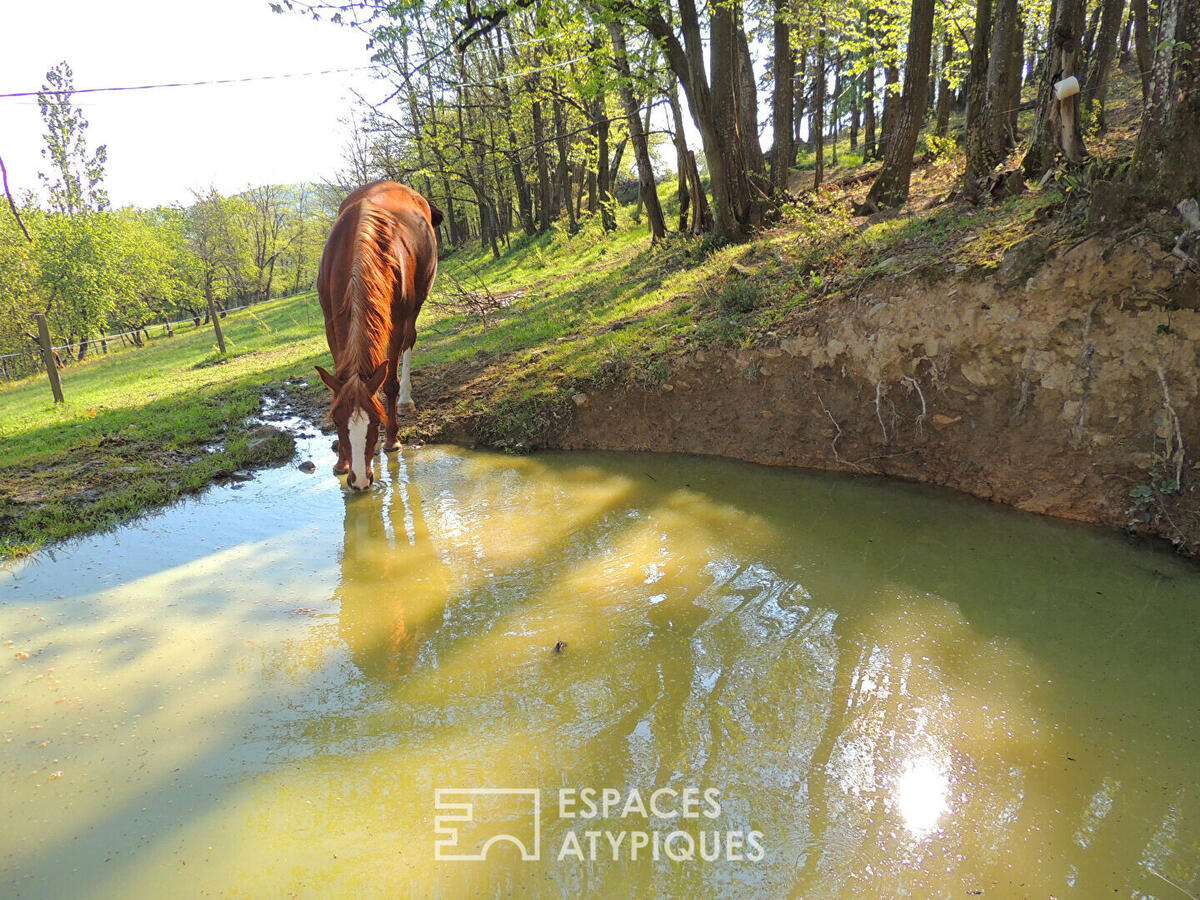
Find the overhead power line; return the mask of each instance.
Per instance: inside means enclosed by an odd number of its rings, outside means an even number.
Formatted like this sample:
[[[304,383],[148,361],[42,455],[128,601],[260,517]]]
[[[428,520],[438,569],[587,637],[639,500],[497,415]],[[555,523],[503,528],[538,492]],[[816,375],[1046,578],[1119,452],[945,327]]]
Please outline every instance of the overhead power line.
[[[240,84],[264,81],[320,76],[377,70],[387,70],[388,66],[382,63],[363,66],[317,70],[295,73],[271,74],[218,79],[208,79],[184,82],[168,82],[148,84],[60,90],[27,91],[0,93],[0,100],[35,98],[41,95],[53,96],[132,92],[161,89]],[[530,70],[522,70],[495,76],[487,82],[475,83],[448,83],[445,87],[484,87],[496,82],[525,76],[563,67],[582,60],[586,56],[578,56],[571,59]],[[417,66],[419,70],[433,60],[428,60]]]
[[[317,70],[295,73],[272,74],[219,79],[209,79],[186,82],[171,82],[137,85],[91,88],[80,88],[68,90],[49,90],[0,93],[0,99],[10,99],[34,97],[41,95],[66,95],[125,92],[173,88],[234,84],[349,73],[384,68],[378,64],[364,66]]]

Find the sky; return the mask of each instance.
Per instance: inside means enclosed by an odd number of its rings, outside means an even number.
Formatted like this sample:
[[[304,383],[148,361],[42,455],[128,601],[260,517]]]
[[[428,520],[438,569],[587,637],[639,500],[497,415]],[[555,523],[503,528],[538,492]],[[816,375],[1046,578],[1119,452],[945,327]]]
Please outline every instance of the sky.
[[[374,100],[387,91],[372,81],[369,71],[245,83],[74,96],[89,122],[88,147],[107,144],[108,160],[105,183],[113,207],[188,203],[194,191],[213,187],[228,195],[258,184],[316,181],[337,171],[349,133],[343,121],[353,113],[353,89]],[[48,69],[64,59],[72,66],[75,89],[286,74],[370,65],[363,34],[296,13],[274,14],[266,0],[51,0],[5,0],[0,20],[6,43],[0,55],[0,93],[38,90]],[[0,99],[0,150],[14,194],[40,189],[37,172],[47,167],[41,156],[43,129],[35,98]]]

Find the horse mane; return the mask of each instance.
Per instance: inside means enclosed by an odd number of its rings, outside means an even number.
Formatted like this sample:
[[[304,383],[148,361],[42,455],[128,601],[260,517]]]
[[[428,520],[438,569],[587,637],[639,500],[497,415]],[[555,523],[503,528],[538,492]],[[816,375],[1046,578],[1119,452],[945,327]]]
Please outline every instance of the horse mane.
[[[365,198],[358,203],[359,213],[354,238],[351,268],[342,302],[341,314],[348,320],[347,338],[340,367],[348,380],[357,374],[364,381],[369,378],[379,364],[387,358],[394,284],[398,282],[400,259],[391,250],[396,224],[387,212],[376,207]]]

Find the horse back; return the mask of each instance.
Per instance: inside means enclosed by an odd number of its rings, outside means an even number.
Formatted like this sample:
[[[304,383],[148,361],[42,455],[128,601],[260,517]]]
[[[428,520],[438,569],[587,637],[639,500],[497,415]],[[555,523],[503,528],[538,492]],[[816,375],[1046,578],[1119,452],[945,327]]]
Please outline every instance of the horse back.
[[[420,194],[407,186],[387,181],[377,181],[357,189],[343,201],[325,246],[318,273],[317,286],[331,350],[337,359],[344,330],[338,321],[353,262],[358,229],[364,202],[375,213],[386,215],[392,226],[391,254],[398,275],[393,298],[393,320],[414,321],[437,269],[437,244],[434,228],[441,220],[441,213]]]

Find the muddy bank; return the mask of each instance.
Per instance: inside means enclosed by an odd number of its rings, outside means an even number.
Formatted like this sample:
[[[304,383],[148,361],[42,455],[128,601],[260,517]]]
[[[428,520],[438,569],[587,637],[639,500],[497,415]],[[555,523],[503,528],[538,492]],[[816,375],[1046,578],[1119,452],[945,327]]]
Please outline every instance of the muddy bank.
[[[1054,248],[1029,276],[1028,247],[1016,247],[993,280],[929,285],[898,277],[863,291],[860,297],[813,311],[773,345],[728,352],[701,352],[668,360],[666,380],[651,387],[572,391],[536,444],[551,447],[713,454],[761,463],[878,474],[939,485],[1036,513],[1125,528],[1166,539],[1190,555],[1200,555],[1200,363],[1200,279],[1146,234],[1121,241],[1099,238]],[[427,437],[487,443],[487,417],[458,420],[451,414]],[[431,409],[450,413],[440,397]]]

